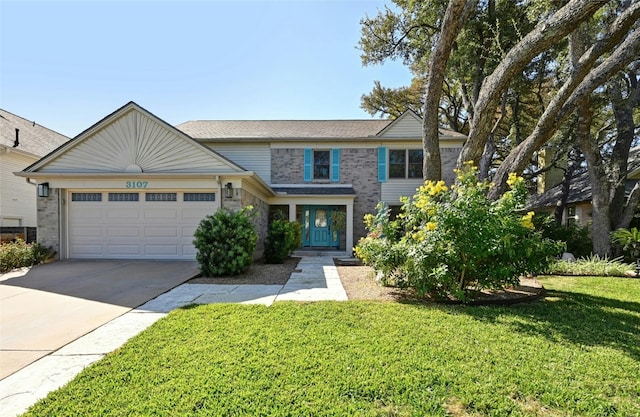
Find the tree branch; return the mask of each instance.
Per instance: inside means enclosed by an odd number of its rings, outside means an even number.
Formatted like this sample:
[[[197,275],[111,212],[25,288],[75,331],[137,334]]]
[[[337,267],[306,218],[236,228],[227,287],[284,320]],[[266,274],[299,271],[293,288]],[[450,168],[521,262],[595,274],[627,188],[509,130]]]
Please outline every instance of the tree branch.
[[[515,76],[520,73],[533,58],[552,46],[559,40],[565,37],[583,22],[591,17],[595,11],[605,4],[608,0],[572,0],[555,13],[548,21],[540,23],[509,51],[490,76],[485,78],[482,84],[481,92],[475,105],[469,137],[462,150],[458,160],[459,164],[469,160],[477,162],[481,155],[490,130],[495,108],[501,95]]]

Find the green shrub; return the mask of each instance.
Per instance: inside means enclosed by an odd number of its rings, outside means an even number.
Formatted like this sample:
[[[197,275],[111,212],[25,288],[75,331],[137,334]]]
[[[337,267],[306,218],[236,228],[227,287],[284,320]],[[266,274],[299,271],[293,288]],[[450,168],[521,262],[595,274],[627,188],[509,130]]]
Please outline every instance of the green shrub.
[[[41,263],[51,256],[50,250],[39,243],[31,243],[27,244],[24,240],[18,238],[14,242],[10,242],[0,245],[0,272],[7,272],[13,269],[35,265]]]
[[[633,271],[636,265],[624,263],[622,258],[609,259],[606,257],[600,257],[596,255],[591,256],[578,258],[576,261],[565,261],[559,260],[551,264],[548,273],[556,275],[589,276],[614,276],[623,277],[627,271]]]
[[[534,212],[523,215],[517,213],[525,204],[526,191],[523,178],[511,174],[508,182],[512,189],[492,203],[486,195],[491,185],[486,181],[480,182],[477,178],[477,168],[466,163],[464,171],[458,171],[458,184],[450,190],[441,182],[428,181],[418,189],[413,199],[405,199],[396,223],[389,221],[388,210],[382,208],[377,216],[369,215],[364,219],[370,231],[368,236],[359,242],[356,252],[363,261],[384,274],[382,279],[396,285],[414,288],[419,295],[428,294],[437,298],[453,298],[468,302],[482,289],[498,289],[517,284],[521,275],[544,272],[555,255],[563,251],[564,245],[543,237],[534,227],[532,220]]]
[[[300,246],[301,240],[301,225],[296,222],[292,222],[284,220],[273,220],[270,225],[267,236],[265,240],[265,262],[272,264],[279,264],[296,249]]]
[[[640,258],[640,230],[634,227],[633,228],[627,229],[620,228],[611,233],[611,236],[614,243],[618,244],[627,255],[627,260],[636,261]]]
[[[222,208],[212,215],[207,216],[200,223],[194,234],[194,239],[193,243],[197,250],[196,259],[200,265],[200,269],[203,275],[208,276],[237,275],[243,272],[251,265],[257,241],[257,235],[252,224],[252,220],[255,216],[252,206],[248,206],[236,212]]]
[[[590,234],[589,228],[580,226],[574,223],[567,225],[558,225],[555,220],[554,216],[548,213],[538,213],[534,218],[534,224],[537,230],[541,231],[543,237],[548,238],[552,240],[565,242],[566,246],[566,251],[572,253],[576,258],[581,257],[586,257],[591,255],[593,246],[592,240]]]

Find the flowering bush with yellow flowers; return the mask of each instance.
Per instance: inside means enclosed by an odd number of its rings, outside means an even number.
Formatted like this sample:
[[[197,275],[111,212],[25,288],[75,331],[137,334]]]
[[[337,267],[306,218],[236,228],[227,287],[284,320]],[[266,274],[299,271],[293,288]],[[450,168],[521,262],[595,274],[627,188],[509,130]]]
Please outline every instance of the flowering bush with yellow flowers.
[[[556,255],[563,250],[562,244],[544,238],[533,226],[534,212],[522,213],[526,197],[526,188],[522,177],[511,174],[508,181],[510,189],[494,202],[486,197],[491,184],[487,181],[479,181],[477,168],[468,162],[457,172],[456,186],[447,187],[443,182],[426,181],[411,199],[405,197],[400,215],[392,222],[389,217],[389,210],[379,205],[377,215],[370,215],[367,225],[370,234],[359,242],[355,252],[364,262],[378,271],[385,284],[415,289],[418,294],[439,298],[469,301],[482,289],[498,289],[517,284],[521,275],[539,273],[545,270]]]

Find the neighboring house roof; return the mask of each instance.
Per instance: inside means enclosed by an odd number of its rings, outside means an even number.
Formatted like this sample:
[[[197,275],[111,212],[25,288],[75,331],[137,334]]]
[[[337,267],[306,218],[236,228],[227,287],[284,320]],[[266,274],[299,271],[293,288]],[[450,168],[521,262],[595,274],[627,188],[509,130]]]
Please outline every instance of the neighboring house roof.
[[[261,140],[284,139],[317,139],[321,138],[328,139],[332,138],[339,139],[358,139],[378,137],[404,117],[415,117],[418,121],[420,118],[412,112],[407,112],[396,119],[327,120],[199,120],[189,121],[178,125],[176,127],[195,139],[254,139]],[[440,133],[445,136],[464,139],[465,135],[440,128]]]
[[[0,109],[0,146],[11,148],[27,153],[37,157],[42,157],[70,140],[70,138],[47,128],[2,109]],[[18,140],[18,146],[14,146],[16,137],[16,129],[19,129]]]
[[[591,201],[592,197],[591,188],[591,184],[587,170],[581,170],[572,177],[567,203],[571,204]],[[526,204],[530,208],[534,208],[555,207],[562,196],[562,184],[559,184],[544,193],[531,196]],[[626,185],[626,192],[629,193],[637,181],[630,174],[640,170],[640,146],[630,150],[628,165],[628,179]]]

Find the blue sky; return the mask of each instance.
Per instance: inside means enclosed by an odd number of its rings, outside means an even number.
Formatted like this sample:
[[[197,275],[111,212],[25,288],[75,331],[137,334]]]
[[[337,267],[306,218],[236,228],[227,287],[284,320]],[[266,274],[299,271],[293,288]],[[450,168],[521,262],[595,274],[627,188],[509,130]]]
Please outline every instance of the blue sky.
[[[389,2],[369,0],[345,1],[334,0],[314,1],[144,1],[60,1],[0,0],[0,107],[71,137],[75,136],[127,102],[134,101],[171,124],[197,119],[348,119],[371,118],[360,107],[360,96],[371,91],[374,79],[393,87],[410,83],[410,72],[399,63],[392,62],[382,66],[362,67],[357,45],[360,35],[359,20],[367,14],[373,16]]]

